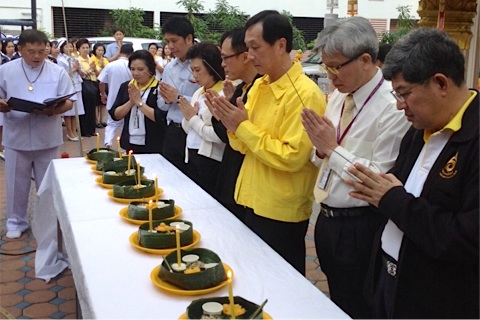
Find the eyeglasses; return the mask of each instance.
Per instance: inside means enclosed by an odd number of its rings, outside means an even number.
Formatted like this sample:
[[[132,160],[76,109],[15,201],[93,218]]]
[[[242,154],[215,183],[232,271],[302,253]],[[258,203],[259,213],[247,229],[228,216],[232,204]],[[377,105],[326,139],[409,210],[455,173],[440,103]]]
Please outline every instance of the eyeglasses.
[[[356,60],[364,53],[361,53],[356,56],[341,64],[335,67],[331,67],[327,66],[323,63],[320,63],[320,68],[322,68],[325,72],[329,72],[335,75],[338,75],[340,71],[339,70],[343,67]]]
[[[415,84],[401,94],[394,90],[390,91],[391,93],[399,102],[404,103],[409,94],[411,94],[412,90],[416,87],[420,85],[422,83],[419,83]]]
[[[225,61],[231,58],[239,55],[243,53],[243,52],[241,53],[233,53],[235,54],[224,56],[226,55],[221,55],[222,62],[223,61]]]

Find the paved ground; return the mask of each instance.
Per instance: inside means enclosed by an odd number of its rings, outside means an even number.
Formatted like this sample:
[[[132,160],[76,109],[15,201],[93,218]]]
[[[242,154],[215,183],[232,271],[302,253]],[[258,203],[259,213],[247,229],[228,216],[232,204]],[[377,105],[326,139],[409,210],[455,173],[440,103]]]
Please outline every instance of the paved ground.
[[[0,299],[0,319],[8,319],[13,318],[26,319],[51,318],[55,319],[66,318],[77,318],[76,311],[76,299],[75,286],[71,271],[67,270],[48,283],[39,279],[35,279],[34,272],[34,266],[36,242],[30,230],[19,239],[11,240],[5,237],[6,232],[5,171],[4,161],[0,160]],[[307,271],[307,278],[318,288],[328,295],[328,285],[325,275],[321,272],[316,255],[313,238],[313,226],[316,220],[316,214],[311,220],[306,239],[307,253],[306,267]],[[71,158],[79,155],[79,143],[67,141],[61,148],[61,152],[67,152]],[[82,146],[85,151],[95,147],[95,137],[82,139]],[[35,196],[35,188],[32,182],[29,210],[29,214],[33,212],[33,200]],[[314,206],[314,212],[318,212],[318,206]],[[100,132],[103,142],[103,128]]]

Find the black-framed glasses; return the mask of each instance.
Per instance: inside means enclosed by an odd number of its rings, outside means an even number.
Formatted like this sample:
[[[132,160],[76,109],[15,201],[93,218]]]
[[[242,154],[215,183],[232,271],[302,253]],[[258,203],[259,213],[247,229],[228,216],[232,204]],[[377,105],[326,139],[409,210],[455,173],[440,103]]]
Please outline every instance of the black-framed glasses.
[[[221,55],[222,62],[223,61],[225,61],[233,57],[240,55],[242,53],[235,53],[230,55],[224,56],[226,55]]]
[[[320,68],[322,68],[325,72],[329,72],[335,75],[338,75],[340,71],[339,70],[343,67],[356,60],[362,55],[364,54],[362,53],[361,53],[356,56],[341,64],[335,67],[326,66],[325,64],[321,62],[320,64]]]
[[[390,91],[390,92],[399,102],[404,103],[409,94],[411,94],[412,90],[416,87],[420,85],[422,83],[419,83],[415,84],[402,93],[398,93],[397,91],[393,90]]]

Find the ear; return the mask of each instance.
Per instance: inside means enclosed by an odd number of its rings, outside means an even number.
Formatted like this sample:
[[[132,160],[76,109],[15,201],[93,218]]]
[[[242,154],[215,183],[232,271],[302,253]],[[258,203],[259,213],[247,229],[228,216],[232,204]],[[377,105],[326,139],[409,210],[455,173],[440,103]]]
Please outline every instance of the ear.
[[[278,43],[279,52],[282,53],[286,52],[287,42],[287,40],[286,39],[282,37],[283,38],[278,39],[277,43]]]
[[[193,42],[194,40],[192,35],[190,33],[185,39],[186,43],[189,44],[193,44]]]
[[[360,58],[361,58],[362,62],[370,64],[368,63],[375,63],[372,61],[372,57],[368,53],[364,53]]]
[[[444,90],[448,89],[449,84],[450,86],[449,80],[444,74],[438,73],[432,77],[432,79],[437,87],[438,86],[439,89]]]

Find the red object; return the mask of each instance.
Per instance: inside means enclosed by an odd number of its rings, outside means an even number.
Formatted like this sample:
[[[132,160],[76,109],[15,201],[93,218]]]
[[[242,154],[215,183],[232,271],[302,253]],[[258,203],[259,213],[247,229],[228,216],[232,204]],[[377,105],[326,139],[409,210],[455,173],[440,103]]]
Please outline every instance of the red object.
[[[61,158],[69,158],[69,154],[67,152],[63,152],[61,155]]]

